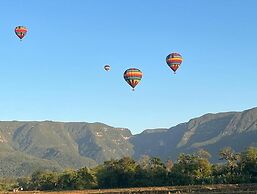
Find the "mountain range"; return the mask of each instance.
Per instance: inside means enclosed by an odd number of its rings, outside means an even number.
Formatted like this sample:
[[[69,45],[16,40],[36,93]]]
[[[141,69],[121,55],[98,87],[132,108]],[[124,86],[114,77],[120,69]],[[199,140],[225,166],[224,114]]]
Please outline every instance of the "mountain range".
[[[192,119],[185,123],[182,123],[168,129],[148,129],[137,135],[133,135],[129,129],[112,127],[102,123],[71,122],[35,121],[0,121],[0,177],[14,177],[27,176],[37,170],[47,170],[59,171],[70,168],[92,167],[107,160],[120,158],[126,156],[130,156],[137,160],[144,155],[158,157],[164,160],[170,159],[175,160],[180,153],[191,153],[201,149],[206,149],[212,155],[211,162],[218,162],[219,157],[218,154],[221,149],[228,146],[237,151],[241,151],[250,146],[257,146],[257,108],[253,108],[242,112],[231,112],[211,114],[206,114],[200,117]]]

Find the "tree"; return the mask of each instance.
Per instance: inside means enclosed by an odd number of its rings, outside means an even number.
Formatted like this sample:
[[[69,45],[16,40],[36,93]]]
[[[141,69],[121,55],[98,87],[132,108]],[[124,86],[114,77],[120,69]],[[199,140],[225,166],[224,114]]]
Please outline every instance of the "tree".
[[[54,172],[42,171],[37,171],[33,173],[31,179],[32,184],[31,184],[30,188],[38,190],[53,190],[57,189],[58,179],[58,174]]]
[[[228,170],[228,173],[232,174],[236,173],[236,172],[240,158],[240,155],[236,153],[235,154],[231,147],[227,147],[223,149],[222,149],[219,154],[220,155],[220,159],[222,160],[226,160],[227,161],[226,165]]]
[[[164,186],[166,184],[166,180],[167,174],[165,164],[160,160],[162,159],[155,157],[151,157],[149,161],[149,167],[148,171],[150,178],[151,181],[150,186]]]
[[[246,179],[247,176],[250,179],[246,182],[257,182],[257,148],[251,147],[250,147],[244,152],[242,152],[241,157],[241,161],[240,166],[242,173]]]
[[[65,170],[64,172],[59,175],[58,184],[58,189],[61,190],[69,190],[76,189],[76,181],[77,175],[75,171],[73,170]]]
[[[199,149],[196,153],[195,155],[199,157],[200,158],[207,159],[211,158],[211,154],[206,150],[202,149]]]
[[[210,181],[211,177],[212,170],[211,169],[211,165],[208,159],[202,158],[198,156],[195,154],[180,154],[177,161],[172,169],[169,174],[169,182],[173,185],[180,185],[195,184],[195,183],[199,184],[203,184]]]
[[[17,178],[17,182],[19,186],[20,187],[21,187],[25,190],[30,190],[31,188],[31,178],[29,177],[20,177],[22,178]]]
[[[141,157],[138,161],[138,165],[143,169],[144,169],[148,168],[149,164],[150,158],[148,155],[145,155],[141,156]]]
[[[139,165],[138,164],[135,170],[135,173],[133,186],[136,187],[146,187],[151,185],[151,179],[147,169],[146,168]]]
[[[95,181],[93,175],[90,173],[88,168],[84,167],[85,168],[82,168],[76,171],[76,176],[74,178],[74,187],[77,189],[89,189],[94,187],[95,185]]]
[[[232,147],[225,147],[227,148],[222,149],[219,154],[220,156],[220,160],[226,160],[225,167],[224,165],[222,171],[223,177],[223,182],[226,183],[239,183],[241,182],[240,178],[241,178],[240,174],[239,163],[241,159],[240,154],[234,152],[231,148]]]
[[[96,174],[98,182],[98,186],[101,188],[116,188],[127,187],[131,187],[135,181],[134,178],[137,165],[135,161],[129,157],[125,157],[119,160],[113,160],[105,162],[104,163],[98,170]]]

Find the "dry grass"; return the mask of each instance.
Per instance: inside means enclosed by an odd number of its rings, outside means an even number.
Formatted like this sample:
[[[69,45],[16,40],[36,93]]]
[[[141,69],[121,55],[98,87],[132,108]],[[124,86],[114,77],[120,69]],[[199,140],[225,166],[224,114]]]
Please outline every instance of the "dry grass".
[[[104,189],[86,190],[64,191],[58,191],[60,192],[54,191],[49,192],[37,191],[25,191],[15,192],[18,194],[62,194],[60,193],[67,194],[98,194],[102,193],[107,194],[138,194],[136,193],[145,194],[162,194],[183,193],[214,193],[218,194],[225,193],[245,193],[243,194],[250,193],[257,193],[257,184],[221,184],[217,185],[201,185],[183,186],[179,186],[159,187],[155,187],[135,188],[113,189]],[[0,192],[0,194],[14,194],[14,192]]]

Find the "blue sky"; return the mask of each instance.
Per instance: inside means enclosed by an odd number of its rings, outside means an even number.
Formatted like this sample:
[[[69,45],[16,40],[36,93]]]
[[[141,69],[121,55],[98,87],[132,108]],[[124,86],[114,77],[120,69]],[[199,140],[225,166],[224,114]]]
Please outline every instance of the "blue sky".
[[[127,1],[115,0],[47,0],[43,1],[23,0],[0,0],[0,7],[1,18],[0,23],[0,60],[1,70],[0,83],[1,87],[0,104],[0,120],[41,120],[102,122],[115,127],[127,127],[135,134],[149,128],[155,128],[170,127],[206,113],[212,113],[228,111],[240,111],[257,106],[257,21],[257,0],[217,0],[213,1],[199,0],[131,0]],[[140,68],[143,73],[143,78],[133,93],[123,78],[123,72],[130,67]],[[166,56],[172,52],[180,52],[184,60],[176,75],[170,70],[165,61]],[[28,26],[29,32],[21,43],[14,33],[14,28],[19,25]],[[107,63],[111,65],[111,72],[105,72],[102,67]]]

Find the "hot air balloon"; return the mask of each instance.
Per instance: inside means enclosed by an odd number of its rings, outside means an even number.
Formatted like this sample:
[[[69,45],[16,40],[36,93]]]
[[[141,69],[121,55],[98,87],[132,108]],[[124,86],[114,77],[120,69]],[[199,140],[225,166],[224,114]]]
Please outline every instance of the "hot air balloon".
[[[110,65],[106,64],[104,67],[105,71],[109,71],[110,69]]]
[[[181,55],[178,53],[173,53],[169,54],[166,58],[166,61],[169,66],[174,72],[175,74],[177,70],[180,66],[183,60]]]
[[[26,27],[22,26],[17,26],[15,29],[16,36],[17,35],[20,39],[21,40],[22,40],[26,34],[28,30]]]
[[[124,73],[124,75],[123,75],[126,82],[131,86],[133,91],[134,91],[134,89],[138,83],[139,83],[141,79],[143,74],[142,73],[139,69],[135,68],[131,68],[127,69]]]

